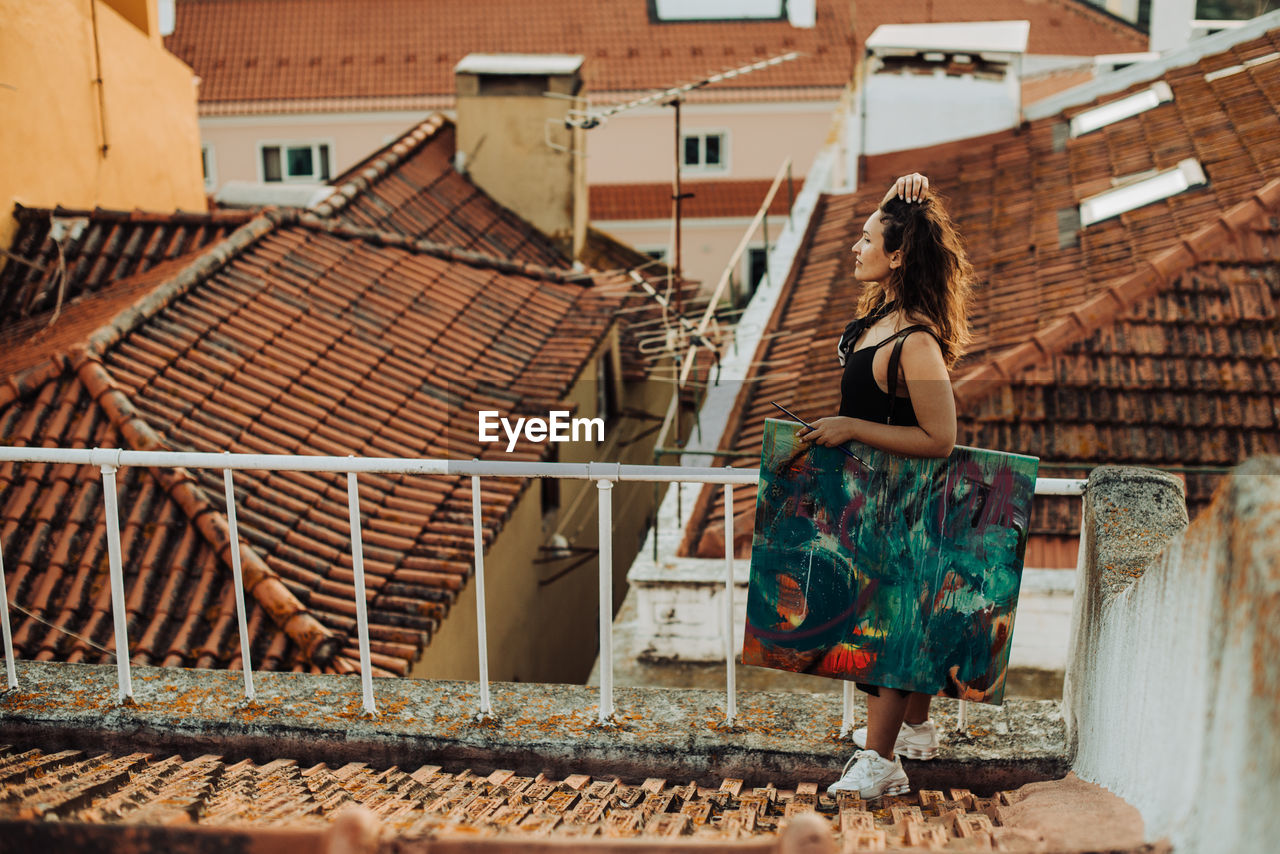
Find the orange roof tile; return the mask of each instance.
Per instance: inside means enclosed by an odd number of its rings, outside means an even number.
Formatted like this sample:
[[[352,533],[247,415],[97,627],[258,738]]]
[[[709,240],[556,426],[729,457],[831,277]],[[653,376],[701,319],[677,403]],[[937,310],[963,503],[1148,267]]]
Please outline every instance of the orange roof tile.
[[[681,191],[691,195],[682,203],[682,216],[690,218],[709,217],[752,217],[764,200],[772,183],[771,179],[758,180],[723,180],[681,181]],[[672,185],[668,183],[597,184],[590,187],[589,209],[592,219],[598,221],[625,220],[670,219],[672,215]],[[790,208],[787,184],[783,183],[775,195],[769,209],[769,214],[785,216]]]
[[[358,4],[337,0],[179,0],[175,32],[166,39],[166,47],[191,66],[202,81],[199,97],[204,108],[219,104],[276,101],[284,108],[327,108],[296,103],[329,99],[328,108],[359,101],[382,106],[425,96],[452,97],[455,64],[470,52],[582,53],[590,92],[650,90],[695,80],[714,72],[793,50],[804,54],[801,59],[742,77],[732,87],[716,86],[717,91],[798,89],[840,89],[852,78],[853,44],[860,44],[881,23],[1030,19],[1030,53],[1086,55],[1143,51],[1147,39],[1135,28],[1079,0],[900,0],[857,4],[856,29],[846,0],[818,0],[816,27],[797,30],[784,21],[652,22],[644,0],[586,4],[565,0],[529,4],[486,0],[433,0],[428,10],[414,0],[373,0]],[[417,104],[417,108],[435,108],[446,104]]]
[[[1009,850],[1026,839],[1008,807],[1024,797],[1020,791],[998,791],[991,797],[976,797],[966,789],[924,790],[868,802],[848,793],[830,797],[815,783],[780,781],[782,788],[745,786],[742,779],[726,779],[714,786],[580,774],[521,776],[509,770],[444,769],[439,765],[380,769],[361,762],[307,765],[289,757],[262,763],[210,754],[194,757],[22,749],[0,745],[0,821],[22,849],[65,849],[68,839],[92,850],[226,850],[237,846],[257,850],[385,850],[434,847],[502,852],[532,849],[548,852],[701,849],[719,853],[781,849],[771,843],[792,816],[807,811],[820,815],[832,838],[857,839],[863,828],[868,845],[915,848],[927,838],[930,850],[972,850],[977,844]],[[360,828],[373,844],[343,846],[351,830],[322,833],[339,822]],[[355,804],[367,812],[342,817]]]
[[[222,240],[99,287],[69,302],[52,330],[42,331],[50,309],[1,330],[4,384],[0,386],[0,444],[478,458],[502,453],[475,440],[475,409],[544,410],[563,396],[612,323],[624,295],[607,277],[572,272],[541,237],[453,172],[423,140],[395,164],[418,179],[432,161],[440,171],[429,192],[448,192],[453,205],[404,209],[394,223],[401,233],[348,226],[340,219],[380,189],[376,180],[353,195],[330,220],[288,211],[259,215]],[[345,485],[339,475],[245,472],[235,477],[255,668],[357,670]],[[212,471],[130,469],[119,473],[131,651],[137,662],[192,666],[239,666],[221,477]],[[14,614],[15,646],[23,658],[105,661],[113,632],[103,556],[101,482],[96,471],[70,466],[0,465],[0,527],[11,599],[31,612]],[[404,674],[447,614],[471,568],[470,480],[365,476],[360,479],[374,670],[383,675]],[[492,540],[525,484],[486,482],[485,533]],[[522,441],[513,456],[537,460],[546,447]],[[422,240],[417,234],[439,234],[451,244]],[[29,283],[14,279],[11,287],[27,294]],[[393,168],[378,181],[400,181]],[[36,238],[24,250],[42,251]]]
[[[953,374],[961,421],[960,443],[1036,454],[1047,474],[1080,475],[1099,462],[1188,467],[1188,502],[1193,513],[1206,504],[1217,476],[1194,468],[1232,466],[1251,454],[1280,452],[1280,422],[1273,402],[1280,397],[1280,291],[1272,271],[1280,246],[1280,62],[1207,82],[1204,74],[1280,48],[1280,30],[1163,74],[1174,100],[1090,134],[1063,141],[1062,124],[1089,104],[999,134],[869,159],[863,193],[823,198],[791,286],[779,304],[757,361],[770,367],[745,386],[723,448],[757,453],[769,399],[812,417],[837,409],[839,369],[831,349],[847,318],[829,307],[853,304],[850,248],[858,227],[894,175],[919,168],[944,195],[965,239],[979,281],[972,316],[975,344]],[[1059,245],[1058,213],[1122,175],[1171,166],[1187,156],[1200,158],[1209,184],[1081,230],[1077,245]],[[717,554],[723,509],[720,490],[705,490],[686,534],[686,546],[696,554]],[[1034,507],[1032,534],[1059,537],[1077,532],[1079,501],[1042,499]],[[749,548],[754,498],[737,498],[735,530],[740,551]]]

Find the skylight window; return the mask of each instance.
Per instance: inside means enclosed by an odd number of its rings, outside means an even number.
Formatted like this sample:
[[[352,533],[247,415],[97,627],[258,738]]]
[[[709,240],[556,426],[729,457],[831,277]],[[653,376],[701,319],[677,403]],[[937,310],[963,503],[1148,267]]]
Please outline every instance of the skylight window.
[[[1083,112],[1072,118],[1070,124],[1070,134],[1074,138],[1150,110],[1163,103],[1173,101],[1173,94],[1168,84],[1159,80],[1147,89],[1134,94]]]
[[[1207,180],[1200,163],[1194,157],[1183,160],[1174,168],[1126,184],[1082,200],[1080,204],[1080,220],[1082,226],[1087,226],[1173,196],[1192,188],[1206,184]]]
[[[1204,74],[1205,82],[1211,82],[1238,74],[1248,69],[1275,61],[1280,58],[1280,52],[1274,52],[1247,60],[1243,63]]]

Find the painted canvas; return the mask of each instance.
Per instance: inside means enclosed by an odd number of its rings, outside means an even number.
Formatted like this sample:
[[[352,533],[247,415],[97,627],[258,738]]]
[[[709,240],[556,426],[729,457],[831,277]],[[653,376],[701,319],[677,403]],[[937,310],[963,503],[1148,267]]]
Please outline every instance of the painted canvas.
[[[749,664],[994,704],[1002,702],[1038,462],[1034,457],[957,446],[948,459],[915,459],[896,456],[858,443],[848,445],[856,459],[836,449],[799,443],[795,422],[767,419],[764,432],[742,661]]]

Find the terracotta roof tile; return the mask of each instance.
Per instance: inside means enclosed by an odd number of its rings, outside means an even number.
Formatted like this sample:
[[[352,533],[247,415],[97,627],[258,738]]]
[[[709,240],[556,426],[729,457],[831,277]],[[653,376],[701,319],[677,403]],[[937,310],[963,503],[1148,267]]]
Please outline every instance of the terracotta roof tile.
[[[689,218],[710,217],[753,217],[768,194],[772,179],[757,180],[681,181],[681,191],[692,195],[682,203],[682,215]],[[670,219],[672,215],[672,185],[668,183],[609,184],[590,186],[589,208],[593,221]],[[775,195],[768,212],[776,216],[786,216],[790,206],[787,186],[784,182]]]
[[[724,780],[717,786],[684,785],[654,778],[643,781],[581,775],[523,777],[508,771],[444,770],[439,766],[372,768],[363,763],[306,766],[286,757],[261,764],[215,755],[195,757],[32,750],[0,746],[0,818],[23,843],[70,823],[79,840],[104,850],[142,839],[137,831],[148,828],[147,844],[160,849],[166,828],[182,829],[182,842],[190,844],[189,828],[228,829],[239,843],[263,841],[264,829],[318,832],[314,838],[295,837],[292,847],[329,848],[321,835],[342,808],[359,803],[373,814],[381,846],[472,843],[481,838],[514,849],[525,843],[560,851],[584,838],[635,838],[633,845],[709,846],[717,850],[757,849],[767,845],[791,816],[812,811],[829,823],[832,836],[863,847],[855,834],[864,833],[871,848],[921,848],[927,834],[930,850],[989,850],[1027,841],[1007,810],[1022,794],[1002,791],[990,798],[975,797],[966,789],[928,790],[884,798],[873,812],[868,802],[847,794],[831,797],[810,781],[745,787],[742,780]],[[200,843],[215,849],[222,839],[206,831]],[[280,836],[262,848],[284,849]]]
[[[560,400],[612,323],[621,298],[568,269],[546,240],[451,171],[452,135],[432,132],[402,150],[389,169],[357,190],[336,218],[301,222],[295,212],[231,220],[243,226],[229,238],[113,281],[123,268],[116,263],[95,290],[69,302],[52,330],[39,331],[49,311],[5,330],[0,392],[0,443],[12,444],[419,456],[490,456],[501,451],[476,443],[472,413],[478,408],[527,409]],[[241,472],[235,475],[253,659],[258,668],[356,670],[345,478],[331,474]],[[137,662],[204,667],[238,666],[239,647],[227,567],[229,556],[220,472],[125,468],[118,475],[131,652]],[[107,661],[114,639],[103,549],[101,482],[95,473],[56,466],[0,465],[0,540],[8,557],[10,599],[33,614],[14,614],[16,647],[25,658]],[[444,619],[471,569],[470,481],[366,475],[360,478],[374,673],[404,674]],[[341,221],[402,169],[419,176],[433,167],[441,173],[421,186],[456,184],[465,203],[440,213],[405,213],[396,232],[351,227]],[[525,484],[493,484],[486,490],[485,537],[492,540]],[[131,238],[109,239],[94,216],[121,230],[118,216],[95,213],[88,231],[105,235],[83,257]],[[524,443],[516,449],[522,459],[538,459],[544,447]],[[429,232],[457,243],[421,240]]]
[[[19,225],[10,250],[22,260],[6,263],[0,271],[0,327],[53,310],[61,287],[64,310],[81,295],[97,291],[113,282],[145,272],[166,261],[188,255],[232,232],[250,218],[242,212],[156,214],[138,211],[123,211],[27,208],[17,204],[14,215]]]
[[[1146,50],[1146,38],[1137,29],[1078,0],[901,0],[858,3],[856,33],[852,31],[850,4],[841,0],[818,0],[816,27],[797,30],[784,21],[668,23],[650,21],[645,2],[583,3],[553,0],[535,5],[473,0],[436,0],[427,14],[412,0],[379,0],[355,5],[337,0],[315,0],[305,4],[255,0],[184,0],[178,3],[175,33],[165,39],[166,46],[199,74],[202,109],[269,101],[273,109],[339,109],[356,101],[384,109],[448,107],[455,89],[453,66],[470,52],[581,53],[586,59],[585,74],[590,92],[628,92],[663,88],[769,56],[799,50],[803,58],[707,90],[707,97],[718,98],[755,90],[811,90],[828,99],[851,79],[854,51],[879,24],[1024,19],[1031,20],[1029,51],[1034,54],[1092,55]]]
[[[1237,464],[1250,454],[1280,452],[1280,428],[1273,403],[1280,395],[1276,317],[1280,303],[1274,260],[1280,252],[1280,157],[1280,63],[1206,84],[1203,72],[1280,46],[1278,31],[1165,75],[1175,99],[1151,111],[1055,147],[1052,128],[1067,116],[1042,119],[1005,133],[870,159],[862,194],[823,197],[796,280],[781,301],[757,360],[778,383],[746,383],[723,449],[759,453],[759,423],[771,413],[770,398],[813,417],[837,409],[839,368],[830,350],[847,318],[829,306],[852,303],[850,253],[855,228],[879,200],[882,185],[907,170],[922,169],[946,196],[968,247],[979,282],[973,313],[974,347],[953,373],[961,420],[960,443],[1036,454],[1045,473],[1077,477],[1099,462],[1186,468],[1189,510],[1205,507],[1218,476],[1209,469]],[[1083,230],[1076,246],[1059,246],[1057,213],[1124,172],[1171,166],[1184,156],[1201,156],[1209,184]],[[691,552],[714,557],[721,546],[722,491],[704,490],[685,536]],[[1032,534],[1067,538],[1079,530],[1078,500],[1040,499],[1034,506]],[[735,534],[740,555],[749,550],[754,496],[735,494]]]

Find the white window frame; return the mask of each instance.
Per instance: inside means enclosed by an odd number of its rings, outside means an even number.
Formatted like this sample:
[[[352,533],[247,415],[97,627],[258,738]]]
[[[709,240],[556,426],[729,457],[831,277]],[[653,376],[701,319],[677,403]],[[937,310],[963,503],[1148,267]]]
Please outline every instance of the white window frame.
[[[764,252],[766,248],[763,242],[749,244],[742,257],[742,265],[740,283],[741,281],[740,293],[748,299],[752,297],[760,285],[750,282],[751,255],[754,251]],[[763,282],[768,270],[768,255],[765,254],[765,272],[761,277],[761,282]]]
[[[1145,112],[1173,100],[1173,94],[1170,86],[1164,81],[1157,81],[1152,86],[1130,95],[1085,111],[1073,117],[1070,121],[1070,136],[1075,138],[1100,129]]]
[[[203,185],[206,193],[213,194],[217,188],[217,171],[216,156],[213,144],[209,142],[201,142],[201,149],[203,180]]]
[[[1174,167],[1154,174],[1142,173],[1135,179],[1114,188],[1081,200],[1079,208],[1081,226],[1086,227],[1112,218],[1144,206],[1207,184],[1207,179],[1200,163],[1194,158],[1186,158]]]
[[[680,150],[680,166],[682,174],[692,174],[723,175],[728,173],[730,168],[729,159],[729,150],[730,138],[729,131],[724,128],[700,128],[695,130],[685,130],[681,131]],[[710,166],[705,164],[705,139],[710,136],[719,136],[721,140],[721,156],[719,165]],[[685,162],[685,146],[688,138],[699,138],[700,163],[691,165]]]
[[[282,176],[280,181],[273,181],[269,183],[323,183],[331,179],[337,174],[336,163],[336,148],[333,138],[305,139],[261,140],[256,143],[256,166],[259,183],[268,183],[265,175],[264,150],[269,147],[278,147],[281,151],[281,162]],[[328,150],[329,168],[329,177],[323,178],[317,173],[306,176],[292,176],[287,173],[287,148],[308,147],[312,148],[313,165],[318,168],[320,161],[319,147],[326,146]]]

